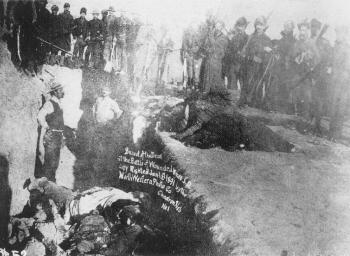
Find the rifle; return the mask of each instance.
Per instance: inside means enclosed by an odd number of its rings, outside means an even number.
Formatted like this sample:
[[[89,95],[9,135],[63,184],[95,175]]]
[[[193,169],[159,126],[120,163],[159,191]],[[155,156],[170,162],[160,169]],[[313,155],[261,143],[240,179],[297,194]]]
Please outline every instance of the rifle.
[[[316,71],[320,64],[320,62],[319,61],[312,69],[307,72],[299,79],[297,81],[294,86],[290,89],[290,91],[298,87],[307,79]],[[315,47],[317,47],[316,44],[322,37],[326,32],[329,26],[328,24],[325,24],[320,31],[317,36],[313,39],[313,43]],[[288,82],[293,82],[293,80],[288,80],[281,84],[290,83]]]
[[[256,90],[259,89],[259,88],[263,81],[268,71],[273,64],[272,65],[274,58],[274,54],[272,54],[267,64],[264,72],[260,80],[259,80],[258,84],[255,84],[255,85],[250,92],[247,97],[248,102],[250,102]]]
[[[67,51],[52,43],[45,40],[38,36],[35,38],[39,40],[42,42],[54,47],[59,50],[66,53],[67,54],[73,56],[70,52]]]
[[[112,69],[113,69],[113,65],[112,61],[114,57],[114,53],[116,42],[117,39],[114,36],[112,39],[111,53],[109,59],[108,61],[107,59],[104,69],[105,72],[111,73]]]

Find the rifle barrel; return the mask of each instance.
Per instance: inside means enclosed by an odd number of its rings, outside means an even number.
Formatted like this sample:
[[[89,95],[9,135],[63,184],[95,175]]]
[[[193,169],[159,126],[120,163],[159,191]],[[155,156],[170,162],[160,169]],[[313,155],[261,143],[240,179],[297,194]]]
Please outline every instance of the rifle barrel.
[[[71,53],[67,51],[52,43],[45,40],[40,37],[37,36],[36,39],[40,40],[42,42],[50,45],[68,54],[72,56],[72,55]]]

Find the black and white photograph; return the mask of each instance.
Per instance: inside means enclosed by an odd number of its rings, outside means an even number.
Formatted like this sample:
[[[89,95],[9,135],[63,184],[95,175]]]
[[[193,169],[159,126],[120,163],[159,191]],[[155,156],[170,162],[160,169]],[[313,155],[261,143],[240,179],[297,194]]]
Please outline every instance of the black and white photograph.
[[[311,256],[350,256],[350,2],[345,0],[45,0],[0,0],[0,256]]]

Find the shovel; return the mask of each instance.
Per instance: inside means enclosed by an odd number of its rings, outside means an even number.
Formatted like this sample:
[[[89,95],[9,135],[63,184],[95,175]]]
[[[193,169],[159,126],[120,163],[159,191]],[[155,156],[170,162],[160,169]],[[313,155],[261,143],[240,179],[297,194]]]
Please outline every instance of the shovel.
[[[107,61],[105,66],[104,69],[105,72],[111,73],[113,66],[112,60],[114,57],[114,50],[116,42],[115,41],[113,37],[113,39],[111,53],[109,60],[110,61]]]

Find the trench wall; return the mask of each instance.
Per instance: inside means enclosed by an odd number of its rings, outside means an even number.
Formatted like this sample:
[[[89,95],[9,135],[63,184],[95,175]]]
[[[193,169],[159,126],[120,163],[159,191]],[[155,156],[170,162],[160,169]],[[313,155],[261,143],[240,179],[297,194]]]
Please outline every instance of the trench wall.
[[[0,170],[0,182],[1,186],[0,191],[1,196],[0,209],[2,217],[19,213],[25,204],[28,198],[27,190],[23,190],[23,184],[26,179],[34,176],[34,170],[36,154],[37,132],[38,127],[36,117],[41,104],[41,94],[43,90],[43,83],[37,78],[29,78],[19,73],[10,60],[10,54],[5,43],[0,40],[0,155],[1,159]],[[2,221],[7,218],[1,218]]]

